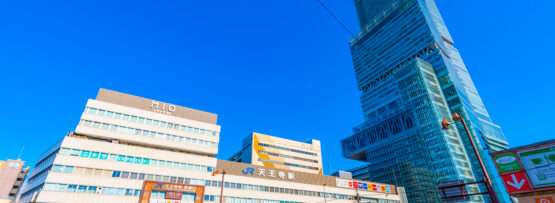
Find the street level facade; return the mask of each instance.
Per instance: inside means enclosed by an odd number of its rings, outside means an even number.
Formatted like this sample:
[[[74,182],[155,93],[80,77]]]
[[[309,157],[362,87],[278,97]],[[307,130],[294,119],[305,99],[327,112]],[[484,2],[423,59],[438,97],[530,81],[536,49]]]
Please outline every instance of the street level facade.
[[[29,168],[24,166],[24,162],[21,160],[4,160],[0,162],[0,202],[2,201],[11,202],[15,202],[18,196],[20,190],[23,185],[24,180],[29,171]]]
[[[222,194],[225,203],[252,203],[339,202],[352,202],[357,199],[365,202],[380,203],[405,203],[403,189],[391,185],[326,176],[308,172],[219,160],[216,157],[219,145],[220,127],[217,123],[217,115],[211,113],[104,89],[100,89],[96,99],[89,99],[75,131],[65,136],[42,155],[26,183],[21,194],[21,202],[116,203],[159,203],[163,202],[182,203],[219,202]]]
[[[321,145],[319,140],[311,139],[310,141],[302,142],[297,141],[255,132],[254,132],[243,140],[243,146],[240,151],[233,155],[230,159],[231,161],[247,163],[255,165],[278,169],[284,169],[323,175],[323,170]]]
[[[455,182],[473,183],[485,180],[477,157],[473,152],[471,142],[466,135],[461,125],[444,131],[440,123],[445,118],[451,119],[452,113],[459,113],[464,117],[469,125],[473,141],[477,143],[480,156],[484,159],[487,173],[492,177],[493,188],[501,202],[510,202],[509,197],[497,172],[489,153],[508,148],[508,143],[499,126],[493,122],[484,105],[436,5],[434,0],[355,0],[361,31],[351,42],[351,50],[364,118],[364,122],[354,128],[354,132],[342,141],[343,153],[347,158],[369,162],[367,167],[357,168],[355,177],[363,177],[370,180],[398,184],[406,187],[410,202],[442,202],[438,186]],[[470,192],[484,192],[484,185],[468,185],[466,190]],[[487,202],[489,197],[475,196],[463,201],[472,202]],[[361,169],[367,169],[365,174],[361,174]]]

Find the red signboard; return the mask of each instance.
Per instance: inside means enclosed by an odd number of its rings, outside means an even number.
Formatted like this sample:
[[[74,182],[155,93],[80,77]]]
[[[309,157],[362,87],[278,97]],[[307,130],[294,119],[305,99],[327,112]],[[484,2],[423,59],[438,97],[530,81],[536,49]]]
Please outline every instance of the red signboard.
[[[555,203],[555,201],[553,197],[538,197],[540,198],[535,198],[535,202],[538,203]]]
[[[521,171],[512,173],[502,175],[503,182],[509,193],[514,193],[527,192],[532,190],[532,188],[530,182],[526,176],[526,175],[524,171]]]

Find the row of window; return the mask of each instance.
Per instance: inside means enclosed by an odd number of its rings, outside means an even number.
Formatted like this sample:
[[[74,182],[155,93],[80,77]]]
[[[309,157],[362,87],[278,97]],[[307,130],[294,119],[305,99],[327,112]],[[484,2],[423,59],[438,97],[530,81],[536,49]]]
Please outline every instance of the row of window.
[[[163,121],[133,115],[105,110],[91,107],[86,107],[85,111],[90,114],[108,117],[116,119],[129,121],[137,123],[155,126],[164,128],[180,130],[186,132],[202,135],[206,135],[217,136],[217,132],[212,130],[205,129],[174,123]]]
[[[314,156],[318,156],[318,154],[313,152],[309,152],[295,149],[288,148],[265,143],[258,143],[259,146],[272,148],[276,149],[289,151],[304,154]]]
[[[81,124],[85,126],[91,127],[104,130],[108,130],[119,133],[130,135],[135,135],[155,138],[160,139],[164,139],[169,141],[200,145],[208,147],[215,147],[217,146],[216,142],[209,141],[193,138],[185,137],[169,134],[152,131],[122,126],[94,121],[85,120],[81,120]]]
[[[85,193],[107,195],[124,196],[128,196],[139,197],[141,193],[141,190],[124,188],[105,187],[85,185],[69,184],[49,183],[44,184],[44,191],[68,192],[81,193]],[[299,203],[297,202],[289,201],[271,200],[248,198],[244,198],[225,196],[223,202],[228,203]],[[155,200],[152,202],[160,202],[156,199],[165,199],[165,192],[159,191],[153,191],[151,194],[151,200]],[[203,200],[211,202],[219,202],[219,196],[211,195],[204,195]],[[184,193],[181,200],[190,201],[195,199],[194,194]],[[167,202],[166,200],[161,202]]]
[[[246,198],[234,197],[224,196],[224,201],[222,202],[229,203],[301,203],[299,202],[288,201],[278,200],[270,200],[262,199]],[[219,202],[219,197],[217,196],[215,196],[214,200],[215,202]]]
[[[129,156],[117,154],[110,154],[101,152],[84,150],[67,148],[61,148],[59,153],[62,155],[74,156],[78,157],[105,160],[135,164],[154,166],[171,168],[175,168],[194,171],[205,172],[213,172],[213,167],[201,165],[187,163],[167,161],[165,160],[160,160],[141,157]]]
[[[260,158],[257,160],[266,163],[271,163],[280,165],[296,167],[301,168],[313,170],[319,170],[319,168],[317,167],[308,166],[297,164],[286,162],[274,160],[268,159],[264,159]]]
[[[72,174],[76,174],[90,176],[95,176],[111,178],[131,179],[136,180],[147,180],[163,182],[168,182],[181,184],[202,185],[206,184],[205,180],[189,178],[172,176],[167,176],[161,175],[140,173],[125,171],[112,170],[98,169],[79,167],[60,165],[55,165],[51,168],[53,172],[62,173]]]
[[[314,163],[318,163],[318,160],[309,159],[295,156],[288,155],[276,153],[263,150],[259,150],[258,152],[262,154],[265,154],[273,156],[286,158],[293,159],[297,160],[310,162]]]
[[[71,184],[46,183],[44,186],[44,190],[49,191],[68,192],[89,193],[107,195],[130,196],[139,196],[142,190],[123,188],[106,187],[92,186],[83,185]]]
[[[141,180],[149,180],[181,184],[196,185],[203,185],[207,187],[213,187],[217,188],[221,187],[221,181],[197,179],[184,177],[168,176],[152,174],[139,173],[127,171],[114,171],[110,170],[86,168],[70,166],[54,165],[52,171],[60,173],[76,173],[81,175],[94,176],[98,176],[110,178],[130,179]],[[238,183],[228,182],[224,182],[224,188],[264,192],[279,193],[295,195],[318,197],[324,197],[324,195],[331,199],[349,199],[353,197],[344,194],[326,193],[315,191],[302,190],[286,188],[258,185]]]

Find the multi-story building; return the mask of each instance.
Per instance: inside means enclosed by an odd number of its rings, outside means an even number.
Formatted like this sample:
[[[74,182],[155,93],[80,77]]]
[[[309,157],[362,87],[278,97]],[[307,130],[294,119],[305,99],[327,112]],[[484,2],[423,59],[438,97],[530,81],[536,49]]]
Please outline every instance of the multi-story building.
[[[15,202],[17,198],[18,194],[26,176],[30,169],[27,167],[24,168],[24,162],[20,160],[6,160],[4,161],[0,161],[0,202],[2,200]]]
[[[488,152],[507,148],[508,144],[499,126],[492,121],[474,85],[458,51],[433,0],[355,0],[361,27],[361,33],[351,41],[351,49],[364,119],[362,124],[354,128],[353,134],[342,141],[344,157],[369,162],[367,177],[371,180],[391,183],[395,181],[406,187],[410,202],[440,202],[438,184],[454,182],[472,182],[484,180],[477,158],[473,153],[472,147],[462,128],[446,130],[442,130],[440,123],[443,118],[450,118],[452,113],[458,112],[467,120],[480,153],[485,160],[488,173],[493,177],[493,185],[499,199],[505,202],[510,201],[499,177],[494,175],[496,171]],[[484,189],[479,184],[466,189],[474,191]],[[475,197],[470,200],[481,202],[488,198]]]
[[[215,114],[108,90],[101,89],[96,98],[88,100],[80,121],[74,132],[69,134],[45,153],[37,163],[22,191],[21,202],[116,203],[128,203],[145,202],[158,203],[165,202],[180,203],[219,202],[222,193],[226,203],[272,203],[321,202],[330,201],[347,203],[359,198],[366,202],[395,203],[404,202],[402,189],[392,185],[350,180],[290,170],[217,160],[220,127]]]
[[[243,140],[243,148],[229,159],[232,161],[240,162],[277,169],[283,169],[318,174],[322,175],[323,173],[321,149],[320,141],[315,139],[305,142],[301,142],[263,134],[254,132]]]

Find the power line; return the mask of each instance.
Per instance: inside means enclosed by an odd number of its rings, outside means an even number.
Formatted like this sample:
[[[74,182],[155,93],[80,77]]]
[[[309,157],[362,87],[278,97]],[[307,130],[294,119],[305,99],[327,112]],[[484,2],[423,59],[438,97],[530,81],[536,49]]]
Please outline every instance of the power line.
[[[338,24],[340,24],[343,29],[353,37],[356,36],[354,32],[351,31],[348,27],[333,11],[321,0],[315,0]]]

